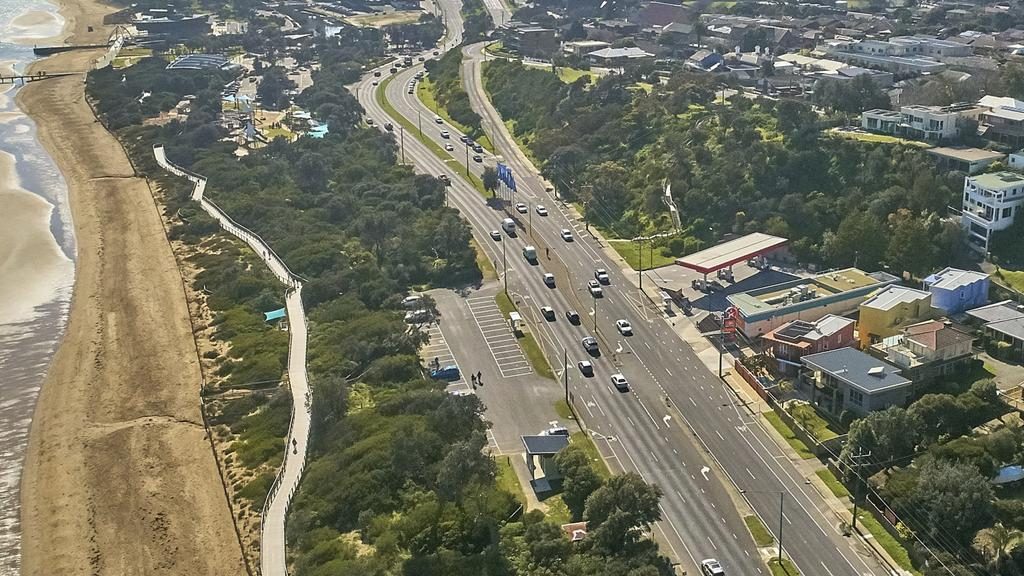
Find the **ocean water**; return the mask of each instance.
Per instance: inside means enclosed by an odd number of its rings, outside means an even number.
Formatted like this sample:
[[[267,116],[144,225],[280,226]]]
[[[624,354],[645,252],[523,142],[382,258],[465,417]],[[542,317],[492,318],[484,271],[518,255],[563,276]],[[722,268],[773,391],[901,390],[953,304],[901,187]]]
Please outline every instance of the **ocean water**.
[[[65,182],[57,167],[37,140],[35,124],[18,109],[14,99],[17,88],[0,84],[0,213],[0,576],[16,576],[20,571],[19,485],[31,419],[39,389],[65,327],[74,279],[75,244]],[[0,75],[23,71],[34,59],[31,43],[59,34],[63,24],[55,6],[40,0],[1,0],[0,5]]]

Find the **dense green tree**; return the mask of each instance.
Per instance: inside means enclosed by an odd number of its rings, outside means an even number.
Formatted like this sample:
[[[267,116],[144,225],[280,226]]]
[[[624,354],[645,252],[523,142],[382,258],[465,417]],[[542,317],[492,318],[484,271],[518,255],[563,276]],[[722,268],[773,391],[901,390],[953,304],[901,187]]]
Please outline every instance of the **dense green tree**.
[[[585,451],[574,443],[555,456],[555,463],[563,476],[563,499],[575,519],[582,518],[587,498],[603,483],[594,469]]]
[[[854,422],[850,427],[847,441],[844,445],[840,457],[843,462],[854,463],[854,456],[871,453],[870,462],[876,463],[874,469],[891,467],[913,453],[918,440],[916,432],[921,425],[916,415],[899,407],[891,407],[885,410],[872,412],[865,417]]]
[[[646,530],[652,523],[661,519],[661,513],[658,505],[662,492],[657,486],[648,485],[635,473],[626,473],[611,478],[587,498],[584,514],[584,519],[588,521],[589,539],[600,549],[613,553],[623,552],[637,542],[641,536],[640,530]]]
[[[884,258],[888,244],[888,231],[884,223],[866,212],[855,211],[849,214],[842,220],[834,234],[826,237],[825,249],[830,261],[838,266],[849,266],[856,265],[866,270],[876,270]]]
[[[934,538],[949,535],[962,545],[969,545],[977,531],[985,526],[991,517],[993,494],[988,480],[969,464],[936,461],[926,463],[922,466],[914,497],[917,515],[924,519],[921,528]]]

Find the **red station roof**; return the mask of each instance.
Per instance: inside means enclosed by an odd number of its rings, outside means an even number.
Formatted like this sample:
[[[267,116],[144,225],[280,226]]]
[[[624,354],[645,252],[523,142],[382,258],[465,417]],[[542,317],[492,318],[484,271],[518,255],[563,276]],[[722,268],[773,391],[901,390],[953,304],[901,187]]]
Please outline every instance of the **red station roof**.
[[[736,263],[745,261],[753,257],[767,253],[777,249],[788,242],[787,239],[762,233],[753,233],[675,260],[676,264],[706,274],[728,267]]]

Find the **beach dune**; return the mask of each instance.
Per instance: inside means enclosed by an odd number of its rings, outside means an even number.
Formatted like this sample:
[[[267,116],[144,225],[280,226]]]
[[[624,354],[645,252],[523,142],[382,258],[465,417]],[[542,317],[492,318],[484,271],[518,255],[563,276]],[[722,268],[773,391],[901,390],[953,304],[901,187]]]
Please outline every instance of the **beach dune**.
[[[199,401],[201,376],[181,277],[147,183],[134,173],[117,141],[95,120],[85,100],[81,75],[32,83],[18,93],[18,103],[37,122],[39,138],[61,169],[67,183],[78,248],[74,293],[68,327],[42,387],[33,419],[22,481],[22,574],[26,576],[75,575],[242,575],[245,570],[231,515],[202,422]],[[102,15],[114,10],[88,0],[66,0],[62,12],[80,44],[106,41]],[[84,71],[100,51],[77,51],[60,54],[37,65],[41,68]]]

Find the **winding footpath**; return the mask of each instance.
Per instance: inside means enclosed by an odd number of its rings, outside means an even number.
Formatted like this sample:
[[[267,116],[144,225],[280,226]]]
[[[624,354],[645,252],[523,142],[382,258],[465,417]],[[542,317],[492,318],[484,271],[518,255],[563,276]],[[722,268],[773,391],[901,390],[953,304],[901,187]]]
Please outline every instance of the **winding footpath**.
[[[188,171],[167,160],[163,146],[158,145],[153,148],[157,164],[169,172],[192,181],[195,185],[191,196],[209,215],[217,220],[223,229],[242,240],[261,257],[271,271],[288,289],[286,295],[286,307],[289,324],[289,347],[288,364],[289,386],[292,397],[292,410],[283,464],[265,502],[261,519],[261,541],[260,570],[262,576],[283,576],[287,574],[287,564],[285,540],[285,521],[288,508],[300,481],[305,465],[311,418],[311,400],[306,369],[307,333],[306,318],[301,298],[302,281],[300,277],[290,271],[285,263],[260,236],[234,221],[213,202],[204,197],[206,178]]]

